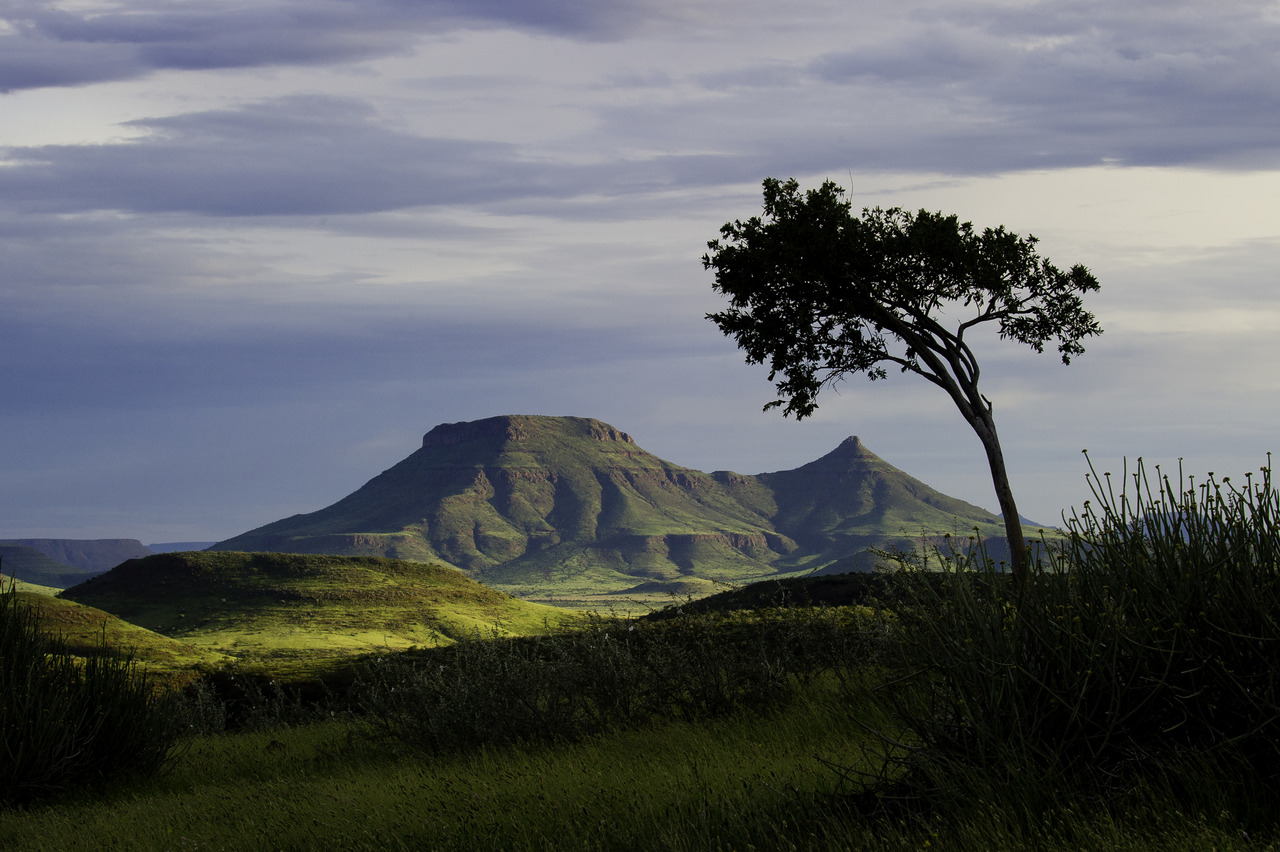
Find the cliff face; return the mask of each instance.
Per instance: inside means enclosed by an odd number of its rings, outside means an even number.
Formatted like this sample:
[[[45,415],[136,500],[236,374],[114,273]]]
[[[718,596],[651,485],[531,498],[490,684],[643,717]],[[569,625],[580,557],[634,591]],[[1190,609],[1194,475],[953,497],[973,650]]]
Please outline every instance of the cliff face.
[[[852,437],[826,457],[796,470],[751,476],[719,471],[711,475],[666,462],[642,450],[628,434],[595,419],[514,415],[437,426],[425,435],[420,449],[342,500],[320,511],[279,521],[215,545],[212,549],[377,555],[449,563],[490,584],[517,591],[604,589],[618,591],[643,583],[693,577],[734,582],[836,563],[899,531],[893,524],[933,526],[932,532],[951,532],[962,515],[965,530],[978,523],[998,530],[999,518],[938,493],[881,461]]]

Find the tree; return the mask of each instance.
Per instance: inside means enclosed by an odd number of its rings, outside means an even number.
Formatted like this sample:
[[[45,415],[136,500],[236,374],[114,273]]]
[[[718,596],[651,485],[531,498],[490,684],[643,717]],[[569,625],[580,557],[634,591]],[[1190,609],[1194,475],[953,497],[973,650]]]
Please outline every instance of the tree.
[[[1002,339],[1012,339],[1040,352],[1054,339],[1064,364],[1084,351],[1080,340],[1103,331],[1093,316],[1083,309],[1082,294],[1100,289],[1095,277],[1081,264],[1064,272],[1036,253],[1034,236],[1023,238],[1000,227],[979,232],[953,215],[874,208],[855,218],[841,188],[829,181],[802,194],[796,181],[764,180],[764,216],[728,223],[703,257],[704,267],[715,271],[714,289],[730,297],[729,309],[706,315],[745,352],[748,363],[767,363],[780,398],[765,406],[802,419],[816,411],[818,391],[852,374],[865,373],[872,381],[887,378],[886,364],[917,374],[945,390],[983,444],[1005,525],[1015,583],[1027,577],[1029,556],[996,430],[992,404],[979,390],[980,367],[965,337],[974,327],[993,322]]]

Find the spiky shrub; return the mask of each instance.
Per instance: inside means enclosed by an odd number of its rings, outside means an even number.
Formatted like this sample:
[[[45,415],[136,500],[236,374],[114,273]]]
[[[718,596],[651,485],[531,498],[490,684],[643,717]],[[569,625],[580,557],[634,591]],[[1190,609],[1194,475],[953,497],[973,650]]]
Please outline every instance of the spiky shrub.
[[[174,741],[174,731],[163,714],[163,701],[133,662],[106,651],[80,660],[40,629],[37,613],[20,601],[12,584],[0,597],[0,798],[5,801],[22,801],[81,783],[124,773],[154,772],[164,765]]]
[[[909,730],[892,756],[910,782],[935,792],[960,792],[956,783],[978,769],[988,779],[1047,779],[1096,789],[1122,790],[1137,777],[1162,772],[1181,761],[1232,767],[1273,779],[1280,771],[1280,499],[1272,485],[1270,465],[1239,487],[1213,476],[1198,486],[1179,472],[1177,484],[1158,470],[1152,482],[1140,461],[1132,475],[1089,474],[1094,498],[1069,519],[1065,543],[1048,549],[1046,562],[1017,588],[977,547],[966,552],[900,559],[907,581],[898,606],[903,628],[899,662],[906,672],[896,694]]]

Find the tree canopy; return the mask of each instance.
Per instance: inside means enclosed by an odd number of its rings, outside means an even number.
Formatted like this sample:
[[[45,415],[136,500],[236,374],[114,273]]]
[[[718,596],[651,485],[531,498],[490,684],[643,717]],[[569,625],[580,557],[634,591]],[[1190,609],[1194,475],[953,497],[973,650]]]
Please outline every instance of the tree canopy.
[[[829,181],[802,193],[796,180],[764,180],[764,215],[725,224],[702,261],[715,275],[714,289],[729,297],[729,309],[707,315],[726,335],[734,337],[750,363],[766,364],[780,397],[767,405],[800,419],[814,413],[820,389],[858,372],[874,380],[887,378],[889,364],[918,375],[945,390],[984,444],[1007,530],[1015,575],[1027,567],[1027,554],[992,415],[993,405],[978,389],[980,366],[965,337],[976,326],[993,323],[1001,338],[1020,342],[1039,352],[1054,343],[1064,364],[1083,352],[1082,339],[1102,332],[1094,316],[1083,308],[1083,294],[1100,289],[1095,277],[1081,264],[1064,271],[1038,255],[1035,236],[1021,237],[1001,227],[979,231],[954,215],[875,208],[855,216],[842,188]]]

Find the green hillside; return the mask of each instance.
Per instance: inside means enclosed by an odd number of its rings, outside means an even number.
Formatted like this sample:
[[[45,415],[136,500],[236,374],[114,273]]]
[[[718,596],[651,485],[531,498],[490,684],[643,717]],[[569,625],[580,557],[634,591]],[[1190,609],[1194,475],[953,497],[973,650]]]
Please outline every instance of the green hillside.
[[[544,599],[612,594],[644,595],[694,587],[706,594],[719,582],[735,583],[812,570],[847,570],[871,567],[867,547],[911,543],[949,533],[970,534],[975,526],[995,540],[1004,532],[998,516],[940,493],[879,459],[853,437],[825,457],[795,470],[751,476],[725,472],[707,474],[667,462],[641,449],[627,434],[595,419],[513,415],[436,427],[425,436],[420,449],[349,496],[322,510],[280,520],[215,545],[213,550],[362,554],[451,564],[487,584],[514,594]]]
[[[95,607],[57,597],[58,589],[17,580],[16,589],[19,601],[37,611],[42,630],[59,638],[75,655],[86,656],[101,653],[105,648],[129,654],[153,676],[163,683],[179,684],[192,679],[196,665],[214,666],[228,659],[216,650],[194,646],[133,624]],[[10,580],[6,576],[3,587],[8,588]]]
[[[642,450],[626,434],[598,421],[581,418],[513,416],[437,427],[425,436],[422,448],[351,495],[326,509],[276,522],[215,545],[214,550],[257,550],[320,553],[362,553],[447,562],[490,585],[526,593],[582,594],[631,588],[642,582],[675,580],[692,573],[711,580],[772,573],[769,565],[778,555],[770,544],[785,546],[766,520],[735,499],[711,476],[666,462]]]
[[[270,662],[275,669],[326,658],[339,659],[378,650],[449,644],[458,636],[475,634],[523,635],[541,632],[577,617],[563,610],[518,600],[473,581],[454,568],[382,558],[208,551],[156,555],[127,561],[111,571],[62,592],[60,598],[97,607],[131,623],[195,647],[222,653],[242,662]]]
[[[983,509],[944,494],[897,469],[867,449],[857,437],[848,438],[832,452],[800,468],[754,477],[772,495],[778,510],[770,516],[777,529],[797,541],[802,563],[832,571],[871,568],[865,550],[870,547],[911,547],[920,542],[939,544],[946,533],[964,538],[977,529],[990,544],[993,556],[1001,557],[1005,549],[1003,520]]]

